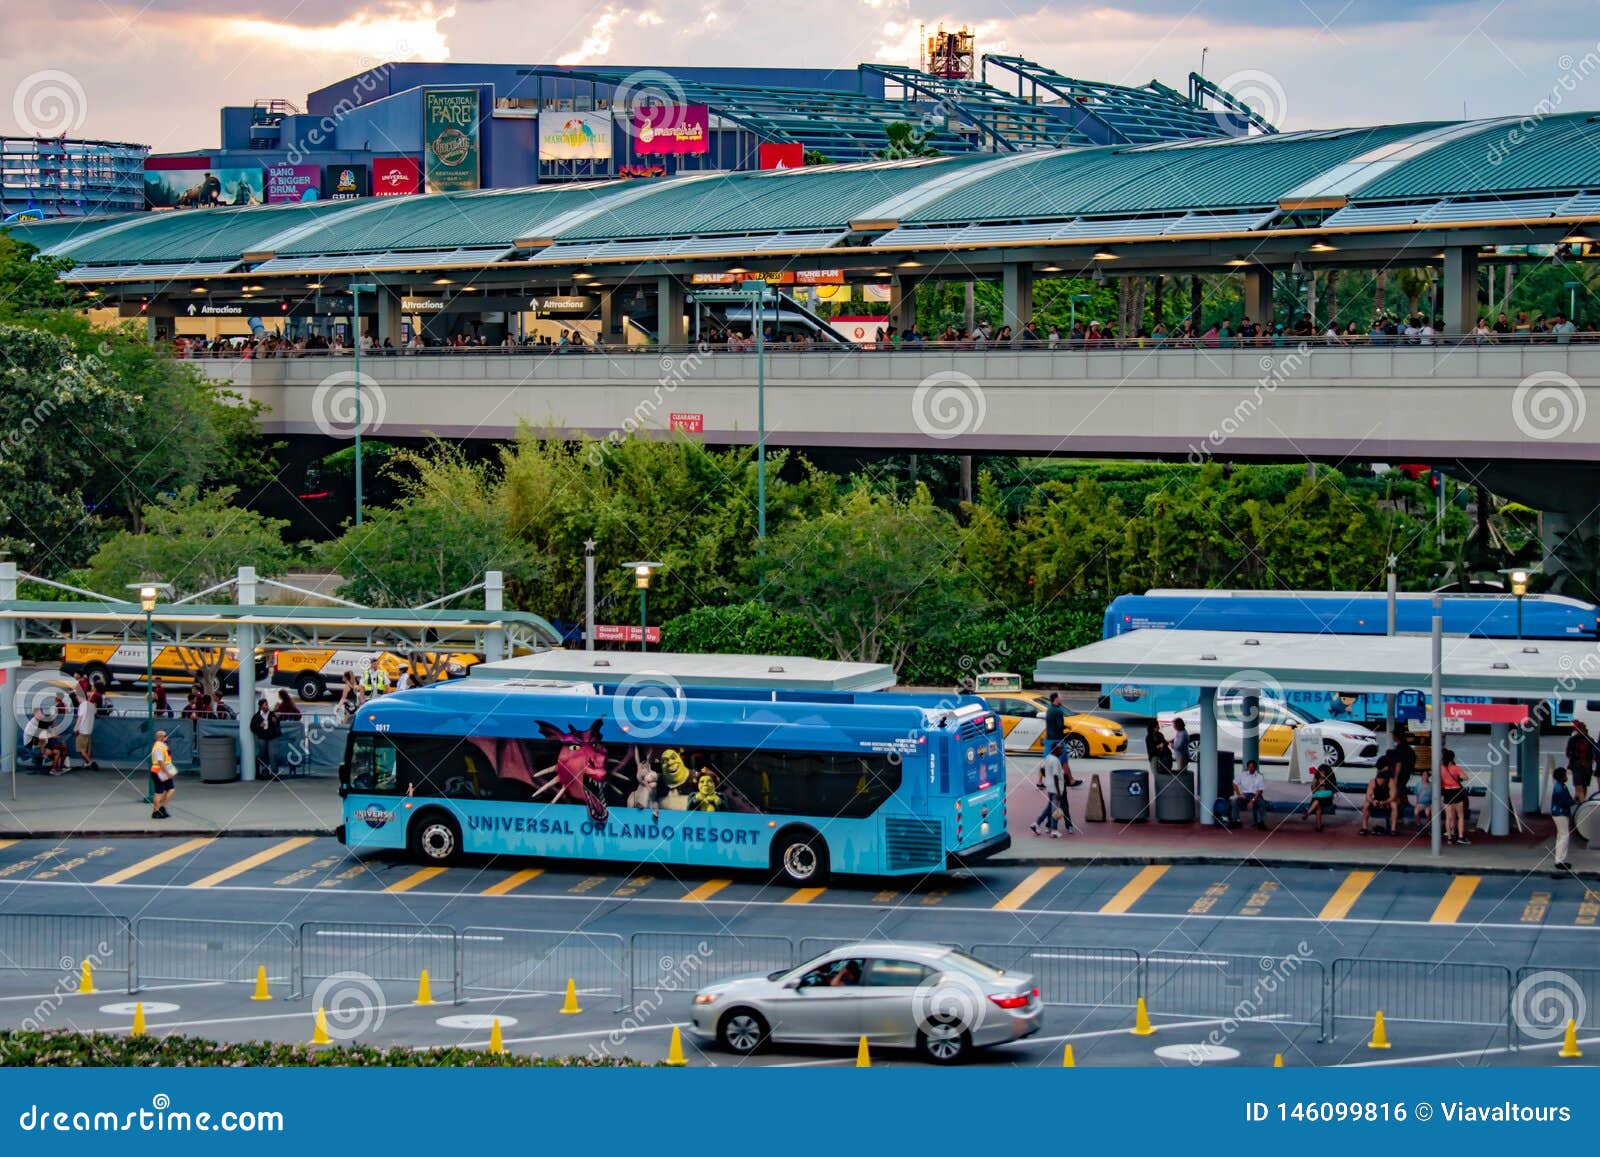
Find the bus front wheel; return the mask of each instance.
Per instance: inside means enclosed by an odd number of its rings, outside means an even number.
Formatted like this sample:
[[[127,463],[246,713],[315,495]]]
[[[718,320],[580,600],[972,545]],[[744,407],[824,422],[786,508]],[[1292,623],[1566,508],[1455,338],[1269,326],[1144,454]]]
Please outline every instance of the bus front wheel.
[[[325,696],[326,690],[325,682],[319,673],[306,673],[299,676],[297,680],[297,694],[302,701],[310,703],[319,701]]]
[[[409,835],[410,852],[413,859],[431,865],[445,866],[454,863],[459,857],[461,850],[461,832],[455,820],[446,813],[435,811],[418,816],[412,823]]]
[[[818,834],[807,829],[780,834],[773,856],[773,867],[783,881],[797,887],[820,886],[826,883],[830,871],[826,845]]]

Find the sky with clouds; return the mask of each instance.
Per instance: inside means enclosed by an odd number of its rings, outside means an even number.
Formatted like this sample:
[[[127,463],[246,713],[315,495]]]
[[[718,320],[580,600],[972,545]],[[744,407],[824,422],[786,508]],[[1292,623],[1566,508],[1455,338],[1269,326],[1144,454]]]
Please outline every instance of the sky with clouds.
[[[805,0],[793,4],[731,0],[56,0],[8,13],[0,50],[0,132],[38,121],[71,122],[74,135],[140,141],[162,151],[216,146],[219,106],[279,96],[301,105],[307,92],[390,59],[627,65],[852,66],[862,60],[915,63],[919,24],[973,27],[980,52],[1022,54],[1074,77],[1138,84],[1154,78],[1181,89],[1205,52],[1205,74],[1242,92],[1284,128],[1526,113],[1557,92],[1562,109],[1600,108],[1600,27],[1576,18],[1594,5],[1524,0],[1152,0],[1118,4],[1023,0],[971,0],[959,7],[919,6],[908,0]]]

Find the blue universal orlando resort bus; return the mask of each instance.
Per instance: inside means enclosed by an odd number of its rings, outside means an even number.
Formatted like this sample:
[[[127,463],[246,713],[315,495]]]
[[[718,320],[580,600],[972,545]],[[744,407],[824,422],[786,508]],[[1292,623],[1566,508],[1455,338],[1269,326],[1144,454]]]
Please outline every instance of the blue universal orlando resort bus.
[[[1104,615],[1102,636],[1107,639],[1139,628],[1308,634],[1385,634],[1387,630],[1387,595],[1380,592],[1279,591],[1204,589],[1153,589],[1142,595],[1122,595],[1111,601]],[[1600,632],[1596,606],[1577,599],[1550,594],[1524,595],[1520,615],[1515,596],[1484,593],[1446,593],[1441,598],[1444,634],[1480,638],[1595,639]],[[1384,697],[1329,689],[1287,691],[1288,704],[1317,719],[1377,721],[1385,719]],[[1106,708],[1151,716],[1188,709],[1198,701],[1198,688],[1128,684],[1105,687]],[[1396,599],[1396,631],[1401,634],[1427,634],[1431,629],[1431,593],[1400,593]],[[1552,706],[1552,719],[1563,723],[1572,717],[1573,704],[1563,701]],[[1471,697],[1451,696],[1459,702],[1487,701]]]
[[[817,885],[834,872],[868,874],[924,873],[980,860],[1009,847],[1005,808],[1005,766],[998,718],[979,699],[883,693],[677,689],[643,703],[627,686],[553,685],[467,679],[389,695],[362,705],[353,721],[341,775],[342,841],[351,848],[404,849],[424,864],[448,864],[462,854],[520,855],[772,870],[792,885]]]

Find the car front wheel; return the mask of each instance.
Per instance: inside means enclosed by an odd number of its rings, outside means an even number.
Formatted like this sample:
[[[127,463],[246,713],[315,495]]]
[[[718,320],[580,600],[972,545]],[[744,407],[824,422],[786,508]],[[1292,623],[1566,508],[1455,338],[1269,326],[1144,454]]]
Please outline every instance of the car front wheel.
[[[1325,763],[1330,766],[1338,767],[1344,763],[1345,755],[1342,747],[1336,741],[1329,739],[1324,739],[1322,745]]]
[[[918,1032],[917,1047],[924,1057],[935,1064],[949,1065],[963,1061],[971,1049],[971,1036],[959,1021],[952,1019],[931,1020]]]
[[[1069,735],[1065,741],[1066,749],[1070,759],[1078,760],[1087,759],[1090,754],[1089,745],[1085,739],[1077,735]]]
[[[770,1032],[768,1024],[760,1014],[751,1009],[738,1008],[729,1011],[721,1020],[718,1031],[719,1041],[727,1050],[741,1056],[747,1056],[758,1050],[767,1040]]]

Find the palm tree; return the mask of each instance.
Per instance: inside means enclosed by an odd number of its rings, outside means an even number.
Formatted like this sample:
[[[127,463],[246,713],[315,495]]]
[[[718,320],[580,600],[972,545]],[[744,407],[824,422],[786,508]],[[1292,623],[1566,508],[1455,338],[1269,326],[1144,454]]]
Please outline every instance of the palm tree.
[[[878,160],[897,160],[924,157],[933,157],[942,155],[938,150],[928,145],[926,139],[915,126],[907,122],[893,122],[885,125],[886,147],[875,154]]]

